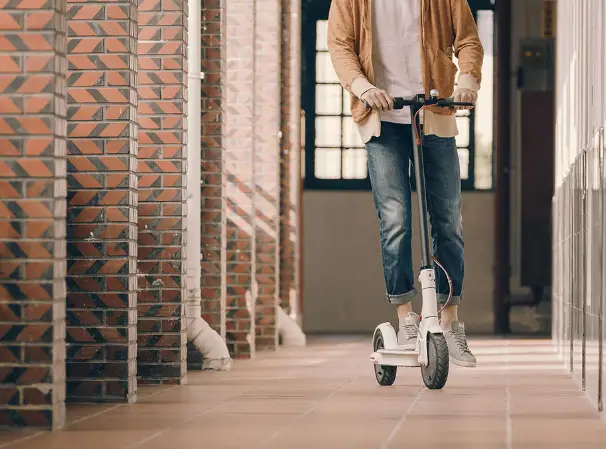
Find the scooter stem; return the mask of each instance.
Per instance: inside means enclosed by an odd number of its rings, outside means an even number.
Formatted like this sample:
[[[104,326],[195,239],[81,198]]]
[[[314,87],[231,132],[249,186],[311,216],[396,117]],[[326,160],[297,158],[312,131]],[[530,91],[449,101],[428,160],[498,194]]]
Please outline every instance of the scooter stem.
[[[426,194],[422,144],[418,145],[414,135],[415,133],[413,128],[413,155],[417,197],[418,201],[420,226],[421,246],[421,270],[432,267],[431,248],[429,238],[428,213]],[[419,114],[418,113],[420,106],[417,104],[410,106],[411,114],[415,121],[412,126],[420,130],[419,122]],[[422,143],[422,134],[419,130],[419,134]]]

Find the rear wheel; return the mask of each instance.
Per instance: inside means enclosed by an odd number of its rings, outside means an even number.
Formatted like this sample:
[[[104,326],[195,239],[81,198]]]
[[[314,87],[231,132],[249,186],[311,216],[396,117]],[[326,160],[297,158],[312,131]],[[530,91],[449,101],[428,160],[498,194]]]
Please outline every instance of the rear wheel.
[[[428,362],[427,366],[421,366],[422,377],[425,385],[429,389],[442,389],[447,381],[449,370],[449,356],[447,343],[443,334],[433,334],[429,333],[427,340],[427,350]]]
[[[391,386],[395,382],[397,371],[397,367],[395,366],[382,365],[374,364],[375,377],[380,386]],[[374,337],[373,342],[373,350],[376,352],[381,349],[384,349],[384,338],[382,334],[381,330],[377,330]]]

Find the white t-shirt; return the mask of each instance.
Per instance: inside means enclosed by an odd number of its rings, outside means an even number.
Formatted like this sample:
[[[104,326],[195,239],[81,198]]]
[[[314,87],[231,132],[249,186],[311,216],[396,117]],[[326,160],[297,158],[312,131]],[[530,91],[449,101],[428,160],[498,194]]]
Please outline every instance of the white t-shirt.
[[[419,7],[419,0],[372,0],[373,64],[376,87],[386,91],[390,96],[409,98],[417,94],[424,93],[421,74]],[[400,110],[393,110],[380,113],[380,120],[389,122],[411,124],[410,109],[406,107]]]

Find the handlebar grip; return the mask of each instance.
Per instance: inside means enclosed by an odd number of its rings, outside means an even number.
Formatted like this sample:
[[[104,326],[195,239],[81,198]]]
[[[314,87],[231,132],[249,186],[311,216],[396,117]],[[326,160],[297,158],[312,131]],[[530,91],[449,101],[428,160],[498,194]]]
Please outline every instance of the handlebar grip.
[[[414,100],[405,100],[405,99],[401,97],[397,97],[395,98],[394,99],[394,109],[402,109],[407,106],[410,106],[414,104]]]
[[[452,98],[440,99],[437,101],[436,106],[441,107],[454,107],[458,106],[463,107],[472,107],[476,106],[472,103],[468,102],[458,102],[454,101],[454,98],[450,97]]]
[[[414,100],[407,100],[401,97],[397,97],[393,99],[393,108],[396,109],[402,109],[407,106],[410,106],[414,104]],[[363,101],[364,107],[367,109],[371,108],[370,107],[366,101]]]

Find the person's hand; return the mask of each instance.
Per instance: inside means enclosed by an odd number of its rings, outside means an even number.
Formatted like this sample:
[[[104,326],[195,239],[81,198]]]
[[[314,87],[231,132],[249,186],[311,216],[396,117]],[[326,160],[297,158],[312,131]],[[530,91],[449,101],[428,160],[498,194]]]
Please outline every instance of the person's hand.
[[[475,105],[477,98],[477,92],[470,89],[460,88],[455,91],[454,97],[454,101],[457,102],[471,103]],[[472,109],[472,106],[457,106],[456,109],[462,110]]]
[[[394,101],[385,91],[377,88],[372,88],[367,91],[362,95],[360,99],[364,102],[371,108],[375,110],[387,111],[393,109],[393,105]]]

